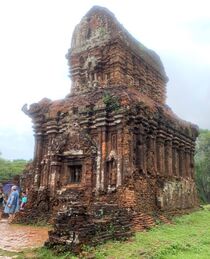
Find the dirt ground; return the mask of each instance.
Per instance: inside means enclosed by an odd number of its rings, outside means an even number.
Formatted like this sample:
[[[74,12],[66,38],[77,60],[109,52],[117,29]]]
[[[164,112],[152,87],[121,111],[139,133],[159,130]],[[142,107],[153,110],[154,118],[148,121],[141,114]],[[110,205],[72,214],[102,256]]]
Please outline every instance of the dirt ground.
[[[4,219],[0,220],[0,249],[7,251],[14,252],[19,252],[27,248],[33,248],[42,246],[44,243],[48,238],[48,234],[49,228],[45,227],[29,226],[10,224],[8,223],[7,219]],[[12,257],[5,256],[1,256],[0,254],[0,259],[8,259]]]

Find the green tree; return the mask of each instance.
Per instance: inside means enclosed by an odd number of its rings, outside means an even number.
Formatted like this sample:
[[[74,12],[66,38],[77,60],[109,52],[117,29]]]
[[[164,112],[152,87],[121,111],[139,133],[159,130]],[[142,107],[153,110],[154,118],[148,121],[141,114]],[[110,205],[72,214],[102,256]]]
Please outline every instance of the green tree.
[[[210,202],[210,131],[208,130],[200,130],[200,134],[197,140],[196,147],[195,163],[196,169],[196,181],[198,190],[200,197],[203,202]]]
[[[7,160],[3,158],[0,155],[0,182],[5,180],[9,180],[13,178],[16,174],[17,175],[21,174],[25,167],[28,162],[28,161],[22,159],[12,160]]]

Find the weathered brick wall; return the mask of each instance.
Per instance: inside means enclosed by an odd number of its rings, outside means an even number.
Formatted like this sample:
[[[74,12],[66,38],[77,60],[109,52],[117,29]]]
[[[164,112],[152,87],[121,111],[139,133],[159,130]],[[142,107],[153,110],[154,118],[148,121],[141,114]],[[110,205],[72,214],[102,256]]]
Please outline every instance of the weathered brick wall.
[[[55,229],[50,232],[49,239],[46,244],[47,246],[51,247],[55,247],[58,245],[64,245],[66,250],[70,249],[70,250],[75,252],[79,252],[84,244],[89,245],[97,245],[101,243],[110,239],[115,239],[126,238],[132,235],[131,226],[131,220],[129,214],[126,209],[119,208],[115,205],[103,204],[92,204],[91,209],[81,205],[72,206],[65,211],[59,212],[58,216],[56,220]]]
[[[95,9],[93,8],[81,21],[79,25],[76,28],[72,38],[72,45],[67,55],[70,67],[70,74],[73,82],[72,89],[72,93],[81,93],[94,90],[99,87],[105,88],[108,86],[116,86],[118,87],[124,85],[137,88],[141,93],[145,94],[154,100],[162,104],[165,102],[166,86],[167,78],[162,64],[157,54],[148,49],[140,43],[135,40],[118,22],[115,18],[113,14],[106,10],[99,8]]]
[[[160,189],[159,190],[159,194],[157,195],[157,199],[159,207],[163,210],[167,210],[171,211],[181,209],[186,209],[193,208],[196,204],[198,205],[197,191],[196,188],[195,182],[191,179],[180,179],[182,180],[172,181],[166,181],[164,182],[164,186]]]

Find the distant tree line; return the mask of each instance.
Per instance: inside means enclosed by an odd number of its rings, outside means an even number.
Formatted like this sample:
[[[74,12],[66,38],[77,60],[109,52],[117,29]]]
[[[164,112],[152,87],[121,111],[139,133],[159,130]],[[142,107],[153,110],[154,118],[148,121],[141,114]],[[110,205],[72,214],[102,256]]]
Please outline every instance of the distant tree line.
[[[15,175],[17,175],[21,174],[25,167],[28,162],[27,160],[20,159],[12,160],[8,160],[3,158],[0,152],[0,182],[7,180],[11,180]]]
[[[199,195],[201,200],[206,203],[210,203],[210,130],[200,130],[200,134],[197,140],[196,147],[195,161],[196,173],[195,178],[196,176],[196,182]]]

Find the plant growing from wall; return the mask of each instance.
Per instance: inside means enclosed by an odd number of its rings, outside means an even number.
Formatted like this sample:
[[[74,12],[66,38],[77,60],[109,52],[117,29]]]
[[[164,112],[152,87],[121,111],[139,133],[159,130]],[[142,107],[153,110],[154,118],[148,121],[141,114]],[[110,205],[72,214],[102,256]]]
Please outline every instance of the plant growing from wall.
[[[106,106],[107,111],[115,111],[119,110],[120,106],[119,98],[116,96],[111,95],[108,91],[105,91],[102,98],[103,101]]]

